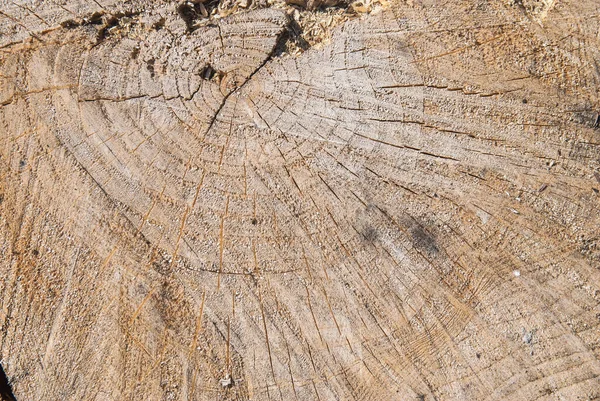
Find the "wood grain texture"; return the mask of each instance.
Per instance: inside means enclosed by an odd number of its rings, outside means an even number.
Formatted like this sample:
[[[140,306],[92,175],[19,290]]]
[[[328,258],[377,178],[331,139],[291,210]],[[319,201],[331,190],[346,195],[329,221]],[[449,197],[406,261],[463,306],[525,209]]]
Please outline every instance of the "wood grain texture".
[[[285,52],[298,27],[289,7],[256,5],[223,18],[184,20],[175,3],[115,2],[15,2],[0,5],[0,361],[17,400],[591,400],[600,398],[600,100],[600,5],[595,1],[393,1],[382,11],[352,17],[332,28],[330,39],[295,56]]]

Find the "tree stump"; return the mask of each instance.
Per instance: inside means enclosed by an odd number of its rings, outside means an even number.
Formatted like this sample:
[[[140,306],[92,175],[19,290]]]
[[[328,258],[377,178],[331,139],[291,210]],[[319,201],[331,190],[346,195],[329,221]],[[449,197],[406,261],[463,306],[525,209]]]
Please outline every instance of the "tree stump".
[[[586,400],[600,399],[600,69],[599,2],[591,0],[493,0],[484,2],[423,0],[344,4],[312,2],[310,8],[274,2],[172,2],[131,0],[65,1],[18,0],[0,5],[0,363],[0,390],[6,400]]]

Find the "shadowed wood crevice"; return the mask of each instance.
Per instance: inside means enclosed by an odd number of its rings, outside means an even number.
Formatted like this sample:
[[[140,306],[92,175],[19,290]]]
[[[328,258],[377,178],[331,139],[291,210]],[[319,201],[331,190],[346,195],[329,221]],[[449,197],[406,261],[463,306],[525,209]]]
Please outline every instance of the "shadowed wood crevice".
[[[17,401],[13,393],[11,385],[1,364],[0,366],[0,396],[3,401]]]

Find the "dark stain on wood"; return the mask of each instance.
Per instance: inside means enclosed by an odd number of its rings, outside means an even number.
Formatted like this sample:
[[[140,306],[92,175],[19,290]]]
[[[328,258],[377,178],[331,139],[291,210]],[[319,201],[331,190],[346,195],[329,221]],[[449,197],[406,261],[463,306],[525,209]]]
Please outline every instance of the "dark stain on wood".
[[[413,244],[418,250],[425,251],[428,255],[434,256],[438,254],[439,250],[435,238],[427,231],[420,225],[415,225],[410,229],[410,233]]]
[[[155,59],[149,59],[146,63],[146,67],[150,74],[151,78],[154,78],[155,74],[155,69],[154,67],[155,63]]]
[[[377,230],[373,227],[369,225],[367,225],[362,231],[361,233],[363,237],[366,241],[370,243],[374,243],[377,239],[379,235],[378,234]]]

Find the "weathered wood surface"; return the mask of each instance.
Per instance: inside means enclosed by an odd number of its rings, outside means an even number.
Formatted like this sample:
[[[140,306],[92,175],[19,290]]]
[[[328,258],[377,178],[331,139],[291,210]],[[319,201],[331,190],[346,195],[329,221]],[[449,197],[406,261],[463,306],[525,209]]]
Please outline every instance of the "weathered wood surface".
[[[254,5],[255,10],[236,9],[229,17],[205,19],[174,3],[103,1],[36,2],[19,0],[0,5],[0,358],[17,400],[590,400],[600,398],[600,212],[600,26],[598,1],[394,1],[378,12],[346,18],[330,30],[330,38],[302,52],[289,52],[301,27],[283,6]],[[324,11],[301,11],[300,18],[328,18]]]

